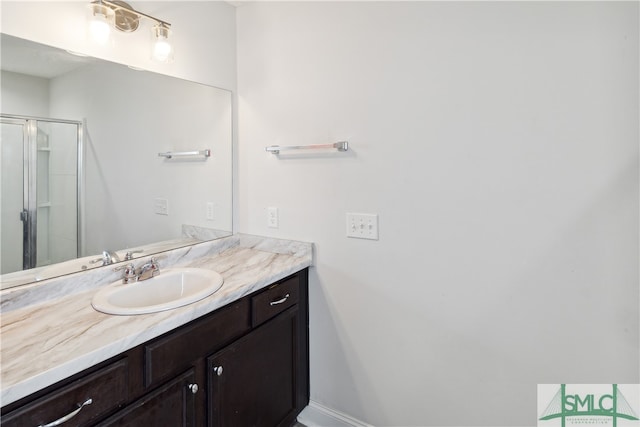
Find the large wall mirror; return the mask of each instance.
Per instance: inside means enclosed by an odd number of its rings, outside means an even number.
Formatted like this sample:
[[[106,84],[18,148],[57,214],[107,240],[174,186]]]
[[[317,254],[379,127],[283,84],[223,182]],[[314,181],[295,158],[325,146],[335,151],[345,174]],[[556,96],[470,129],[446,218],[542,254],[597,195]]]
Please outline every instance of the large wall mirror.
[[[232,95],[229,91],[71,53],[59,49],[1,34],[1,99],[2,127],[0,159],[1,165],[1,248],[0,259],[2,288],[23,284],[102,266],[105,251],[116,261],[123,261],[128,254],[136,258],[232,234]]]

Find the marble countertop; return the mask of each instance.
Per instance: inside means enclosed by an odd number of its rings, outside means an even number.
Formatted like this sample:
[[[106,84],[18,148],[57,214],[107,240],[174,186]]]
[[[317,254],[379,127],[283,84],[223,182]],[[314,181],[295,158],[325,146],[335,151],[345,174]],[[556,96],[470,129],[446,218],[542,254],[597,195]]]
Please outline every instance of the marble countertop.
[[[1,406],[8,404],[92,366],[206,314],[306,267],[312,264],[311,244],[237,235],[224,241],[220,251],[201,256],[191,258],[184,256],[169,267],[195,267],[211,269],[220,273],[224,279],[222,288],[209,297],[184,307],[158,313],[130,316],[107,315],[92,309],[91,300],[96,291],[95,287],[88,289],[80,287],[80,292],[60,296],[2,312],[0,319]],[[74,280],[78,282],[83,277],[81,272]]]

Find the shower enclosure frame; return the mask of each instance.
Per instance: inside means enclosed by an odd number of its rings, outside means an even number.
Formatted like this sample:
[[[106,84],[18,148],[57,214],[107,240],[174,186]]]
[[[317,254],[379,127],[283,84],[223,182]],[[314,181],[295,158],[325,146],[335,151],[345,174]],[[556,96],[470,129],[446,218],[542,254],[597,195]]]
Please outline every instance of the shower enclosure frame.
[[[84,154],[84,125],[83,121],[5,114],[0,114],[1,123],[23,125],[23,209],[19,216],[23,222],[23,270],[35,268],[37,260],[37,202],[36,198],[37,182],[37,150],[38,122],[69,124],[77,126],[77,139],[76,168],[77,172],[76,187],[76,198],[77,232],[76,247],[77,255],[82,253],[84,236],[83,228]]]

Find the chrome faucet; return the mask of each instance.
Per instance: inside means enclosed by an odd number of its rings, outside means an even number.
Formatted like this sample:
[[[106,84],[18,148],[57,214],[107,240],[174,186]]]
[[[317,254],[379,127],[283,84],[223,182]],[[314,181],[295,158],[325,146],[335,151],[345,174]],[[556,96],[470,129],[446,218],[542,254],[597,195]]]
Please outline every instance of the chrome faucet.
[[[155,257],[151,257],[149,261],[136,269],[137,281],[141,281],[149,279],[155,276],[160,273],[160,267]]]
[[[123,270],[122,283],[125,284],[149,279],[160,273],[160,267],[155,257],[151,257],[149,261],[137,268],[131,263],[114,268],[114,271],[118,271]]]
[[[104,250],[102,254],[102,257],[94,260],[90,261],[91,264],[94,264],[101,261],[103,266],[112,264],[115,262],[120,262],[120,259],[118,255],[113,251]]]

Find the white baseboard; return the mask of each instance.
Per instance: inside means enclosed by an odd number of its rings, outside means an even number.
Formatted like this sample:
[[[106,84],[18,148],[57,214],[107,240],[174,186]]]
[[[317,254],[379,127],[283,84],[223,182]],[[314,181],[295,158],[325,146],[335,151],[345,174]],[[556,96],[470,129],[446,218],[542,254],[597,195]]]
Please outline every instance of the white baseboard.
[[[297,417],[298,421],[308,427],[374,427],[369,424],[363,422],[341,412],[329,408],[314,401],[310,401],[309,404]]]

